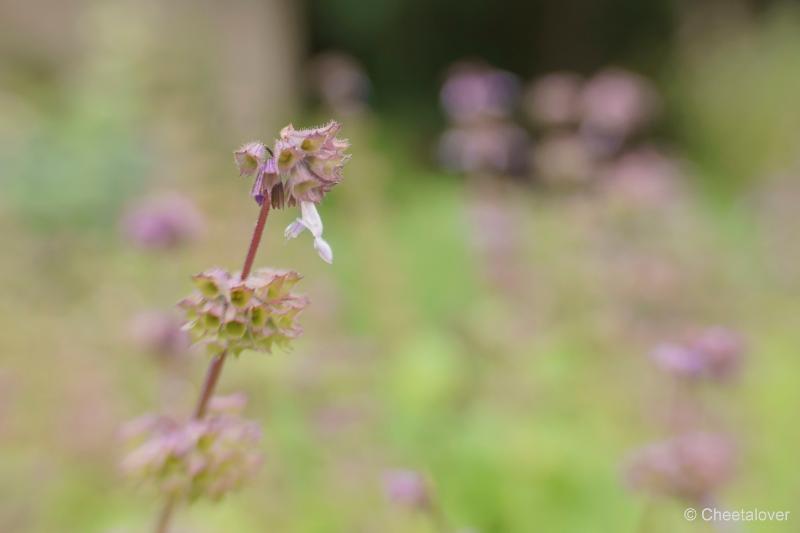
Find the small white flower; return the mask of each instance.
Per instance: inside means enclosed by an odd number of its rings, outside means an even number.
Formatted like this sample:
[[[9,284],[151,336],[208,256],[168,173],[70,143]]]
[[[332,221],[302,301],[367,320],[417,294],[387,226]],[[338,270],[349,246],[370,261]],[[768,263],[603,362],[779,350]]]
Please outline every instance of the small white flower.
[[[333,260],[333,252],[330,246],[324,239],[320,238],[315,238],[314,247],[317,251],[320,257],[327,263],[332,264]]]
[[[314,247],[322,259],[329,264],[333,262],[333,253],[329,244],[322,238],[323,228],[323,224],[315,205],[313,202],[300,201],[301,214],[301,218],[297,219],[285,229],[285,238],[290,239],[295,238],[307,228],[314,238]]]

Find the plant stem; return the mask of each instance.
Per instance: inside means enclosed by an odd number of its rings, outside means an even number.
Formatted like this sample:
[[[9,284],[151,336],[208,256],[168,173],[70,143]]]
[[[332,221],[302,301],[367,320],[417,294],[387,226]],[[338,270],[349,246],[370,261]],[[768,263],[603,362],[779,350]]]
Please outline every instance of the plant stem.
[[[224,351],[213,358],[208,368],[203,388],[197,403],[193,417],[196,419],[201,419],[204,417],[208,404],[215,389],[227,355],[227,351]]]
[[[262,204],[254,230],[246,258],[242,269],[241,278],[243,280],[247,278],[251,271],[257,250],[259,246],[270,207],[269,202],[265,200]]]
[[[176,500],[174,496],[170,496],[166,502],[159,516],[155,531],[157,533],[167,533],[168,531],[170,520],[174,510],[175,506]]]
[[[193,415],[194,419],[202,419],[205,415],[210,400],[213,394],[222,371],[227,354],[226,350],[212,359],[207,371],[205,381]],[[240,279],[245,280],[250,274],[260,244],[270,207],[268,202],[264,201],[261,206],[256,224],[254,228],[251,240],[241,273]],[[175,497],[170,497],[163,507],[158,520],[155,533],[167,533],[172,514],[176,505]]]

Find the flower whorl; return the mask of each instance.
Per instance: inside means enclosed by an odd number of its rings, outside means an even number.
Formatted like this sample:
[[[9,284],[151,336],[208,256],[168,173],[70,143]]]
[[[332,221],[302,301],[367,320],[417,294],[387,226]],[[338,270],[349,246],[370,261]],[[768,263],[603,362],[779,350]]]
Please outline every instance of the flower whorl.
[[[216,499],[239,487],[256,472],[262,461],[259,445],[261,434],[258,424],[240,417],[246,401],[242,394],[213,398],[210,403],[208,416],[202,419],[193,419],[184,422],[169,417],[148,415],[129,422],[123,429],[123,435],[133,447],[122,463],[123,470],[131,477],[139,481],[154,484],[159,492],[168,496],[193,500],[203,496]]]
[[[286,205],[294,206],[304,202],[319,203],[330,190],[342,180],[342,168],[351,156],[344,152],[349,146],[349,141],[335,137],[342,126],[333,120],[322,126],[305,129],[296,129],[290,124],[282,129],[272,151],[260,142],[246,143],[233,154],[241,175],[256,176],[252,195],[259,204],[266,200],[274,208],[282,208]]]
[[[344,151],[349,147],[349,141],[335,137],[341,127],[339,123],[332,121],[317,128],[295,129],[291,124],[283,128],[272,151],[260,142],[247,143],[234,152],[234,158],[241,175],[256,177],[250,194],[260,206],[266,201],[272,208],[279,209],[285,206],[301,206],[301,216],[286,231],[286,238],[294,238],[307,228],[314,236],[314,245],[321,258],[330,264],[334,258],[330,245],[322,238],[322,224],[316,206],[332,188],[342,180],[342,168],[351,156]]]
[[[187,322],[184,327],[189,331],[194,341],[204,343],[210,353],[217,354],[225,351],[237,355],[245,349],[268,352],[275,346],[286,348],[290,340],[298,336],[303,331],[295,319],[308,303],[306,298],[290,292],[291,288],[300,280],[300,275],[293,271],[282,271],[270,269],[257,269],[246,280],[240,280],[238,274],[232,274],[221,269],[210,269],[192,277],[198,290],[178,304],[186,311]]]

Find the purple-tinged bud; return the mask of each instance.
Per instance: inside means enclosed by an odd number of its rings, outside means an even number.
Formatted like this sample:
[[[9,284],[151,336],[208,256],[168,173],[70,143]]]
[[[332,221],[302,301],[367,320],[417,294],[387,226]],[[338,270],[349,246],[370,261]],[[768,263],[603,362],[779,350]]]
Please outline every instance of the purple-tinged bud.
[[[131,242],[142,248],[149,249],[164,249],[173,248],[196,239],[203,227],[203,217],[189,199],[175,194],[169,194],[161,197],[145,200],[131,207],[124,216],[122,222],[123,231]]]
[[[429,508],[431,504],[431,497],[427,482],[421,474],[415,471],[409,470],[389,470],[384,473],[383,480],[384,490],[388,498],[396,504],[414,509],[421,510]]]
[[[234,152],[234,158],[241,176],[252,176],[261,170],[267,160],[268,155],[267,150],[264,144],[259,142],[251,142],[245,144]]]
[[[625,473],[628,484],[633,488],[657,495],[676,497],[692,503],[700,503],[706,501],[717,491],[731,479],[734,468],[734,447],[732,441],[723,435],[700,432],[694,432],[647,446],[633,453],[626,464]]]

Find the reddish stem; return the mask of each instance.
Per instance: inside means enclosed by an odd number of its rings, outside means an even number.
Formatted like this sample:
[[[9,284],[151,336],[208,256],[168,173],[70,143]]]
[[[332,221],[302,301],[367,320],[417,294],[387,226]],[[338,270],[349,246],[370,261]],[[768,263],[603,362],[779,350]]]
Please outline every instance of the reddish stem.
[[[205,381],[193,415],[194,419],[202,419],[205,415],[210,400],[213,395],[227,356],[227,350],[213,358],[207,371]],[[252,269],[256,254],[258,250],[267,218],[269,213],[270,206],[268,202],[264,201],[261,206],[258,218],[254,228],[251,240],[241,273],[240,279],[244,280],[248,277]],[[167,533],[170,521],[176,502],[174,498],[170,498],[165,504],[159,517],[156,528],[156,533]]]
[[[206,376],[205,382],[195,410],[194,417],[200,419],[204,416],[209,401],[215,389],[226,358],[227,352],[223,352],[215,357],[210,364]],[[252,269],[256,254],[260,244],[270,207],[269,203],[265,200],[261,206],[259,214],[252,236],[248,251],[242,269],[240,279],[244,280],[248,277]]]
[[[251,272],[255,257],[257,251],[260,243],[264,228],[270,208],[269,202],[265,199],[262,203],[258,218],[254,230],[246,258],[242,269],[241,278],[243,280],[247,278]]]
[[[195,419],[201,419],[204,417],[208,404],[215,389],[228,352],[224,351],[213,358],[208,368],[203,388],[193,415]]]

